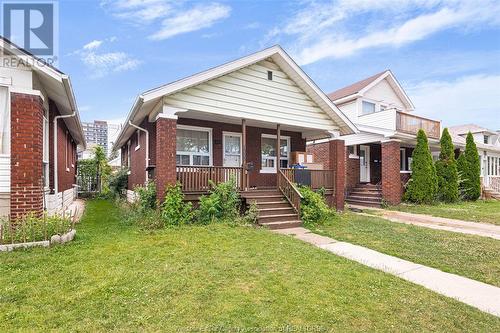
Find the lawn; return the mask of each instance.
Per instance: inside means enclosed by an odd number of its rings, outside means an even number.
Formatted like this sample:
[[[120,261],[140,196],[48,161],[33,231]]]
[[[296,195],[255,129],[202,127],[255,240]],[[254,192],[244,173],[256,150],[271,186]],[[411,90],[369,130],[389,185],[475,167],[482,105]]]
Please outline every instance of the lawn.
[[[500,201],[488,200],[489,201],[480,200],[473,202],[463,202],[448,204],[422,205],[401,204],[397,206],[390,206],[388,209],[401,211],[420,214],[425,214],[440,217],[445,217],[455,219],[477,222],[491,223],[493,224],[500,225]]]
[[[361,245],[391,255],[417,263],[429,266],[448,272],[457,274],[500,287],[500,242],[494,239],[426,228],[417,226],[392,222],[378,217],[370,217],[347,212],[336,217],[327,224],[314,229],[319,233],[327,235],[335,239]]]
[[[336,256],[294,239],[251,227],[236,227],[217,225],[169,229],[149,234],[122,223],[117,209],[112,203],[104,201],[90,201],[74,242],[60,247],[0,254],[0,331],[25,330],[88,331],[209,331],[224,332],[244,328],[253,331],[277,331],[288,325],[294,331],[500,331],[500,319],[397,278]]]

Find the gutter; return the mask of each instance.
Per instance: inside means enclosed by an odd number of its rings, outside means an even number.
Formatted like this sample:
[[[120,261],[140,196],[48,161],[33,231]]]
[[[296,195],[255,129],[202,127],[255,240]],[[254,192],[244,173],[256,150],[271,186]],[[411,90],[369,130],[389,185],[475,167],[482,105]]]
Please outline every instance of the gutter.
[[[145,133],[146,134],[145,155],[145,166],[146,164],[145,170],[146,168],[145,175],[145,183],[149,182],[148,181],[148,177],[149,159],[149,131],[136,125],[131,122],[131,120],[129,120],[128,124],[133,127]]]

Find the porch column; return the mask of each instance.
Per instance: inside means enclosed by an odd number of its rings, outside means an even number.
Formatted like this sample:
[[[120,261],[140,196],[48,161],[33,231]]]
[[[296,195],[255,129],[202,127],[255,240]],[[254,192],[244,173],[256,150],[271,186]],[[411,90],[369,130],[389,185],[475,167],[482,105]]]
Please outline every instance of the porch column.
[[[338,211],[344,211],[345,191],[345,180],[346,172],[345,165],[346,161],[345,144],[343,140],[338,139],[334,139],[329,142],[329,152],[330,166],[334,171],[335,185],[334,183],[335,191],[335,200],[333,204]]]
[[[247,163],[246,158],[246,135],[247,137],[246,128],[246,119],[242,119],[242,131],[241,146],[242,162],[241,160],[242,165],[241,182],[241,186],[243,191],[247,190],[246,163]]]
[[[277,169],[276,176],[276,184],[278,191],[279,189],[279,182],[280,162],[280,134],[281,136],[280,129],[280,124],[277,124],[277,131],[276,151],[276,171]]]
[[[176,134],[177,116],[168,117],[164,115],[159,115],[156,120],[156,144],[155,148],[156,154],[156,164],[155,173],[157,192],[157,197],[161,202],[164,198],[164,194],[166,186],[176,183]]]
[[[402,188],[400,176],[400,142],[397,140],[389,140],[381,143],[381,173],[382,195],[383,199],[388,203],[392,205],[396,205],[400,203],[402,198]]]

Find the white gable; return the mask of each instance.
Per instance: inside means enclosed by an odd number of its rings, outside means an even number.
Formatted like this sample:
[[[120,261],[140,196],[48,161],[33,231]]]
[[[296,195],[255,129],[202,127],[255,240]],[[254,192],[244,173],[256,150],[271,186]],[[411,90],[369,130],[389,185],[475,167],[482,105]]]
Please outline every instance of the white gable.
[[[365,92],[364,97],[371,99],[384,104],[392,105],[396,107],[405,111],[408,111],[400,97],[397,95],[393,88],[386,79],[383,79]]]

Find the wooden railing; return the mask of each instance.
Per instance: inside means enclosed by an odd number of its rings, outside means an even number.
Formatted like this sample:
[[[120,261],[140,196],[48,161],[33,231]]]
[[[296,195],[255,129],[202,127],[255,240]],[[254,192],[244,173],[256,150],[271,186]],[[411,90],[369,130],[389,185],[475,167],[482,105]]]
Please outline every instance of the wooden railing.
[[[487,187],[495,192],[500,193],[500,176],[488,176],[489,178],[489,183]]]
[[[397,111],[396,118],[396,130],[402,132],[413,134],[417,134],[419,129],[423,129],[428,137],[436,139],[440,139],[440,122],[433,120],[410,114],[399,111]]]
[[[242,176],[243,168],[239,167],[229,167],[207,166],[176,166],[176,173],[177,181],[181,183],[183,192],[204,192],[210,189],[210,181],[216,184],[228,181],[232,178],[235,179],[238,189],[242,191]]]
[[[335,188],[335,171],[331,169],[322,170],[318,170],[304,169],[311,173],[311,189],[318,189],[323,188],[331,190]],[[295,175],[298,169],[286,168],[288,169],[281,169],[286,177],[293,183],[296,183],[296,179]]]
[[[301,200],[303,197],[298,190],[291,180],[286,177],[282,170],[279,170],[278,179],[278,187],[300,217],[300,210]]]

